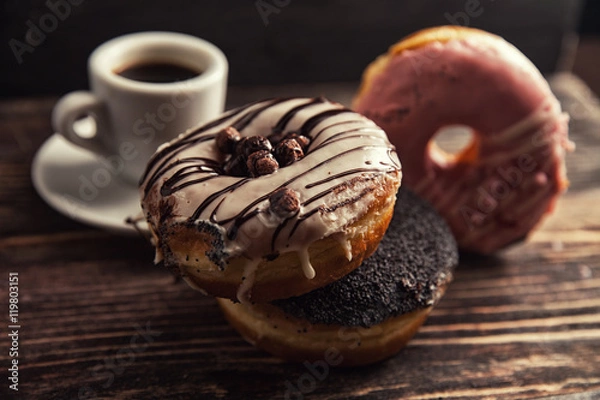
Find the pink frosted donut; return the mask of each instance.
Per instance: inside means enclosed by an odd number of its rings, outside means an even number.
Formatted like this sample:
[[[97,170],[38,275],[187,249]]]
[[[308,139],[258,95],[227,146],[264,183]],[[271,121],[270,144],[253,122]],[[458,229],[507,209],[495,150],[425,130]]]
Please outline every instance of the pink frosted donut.
[[[464,250],[488,254],[525,237],[544,215],[552,210],[559,195],[568,186],[564,161],[565,150],[571,150],[573,145],[568,139],[568,118],[539,71],[521,52],[500,37],[476,29],[446,26],[419,31],[391,47],[388,53],[377,58],[365,71],[362,84],[353,104],[354,109],[372,119],[385,130],[396,148],[403,165],[403,183],[433,204],[450,225],[460,247]],[[473,129],[473,138],[470,144],[457,155],[448,154],[435,145],[432,139],[441,128],[461,124]]]

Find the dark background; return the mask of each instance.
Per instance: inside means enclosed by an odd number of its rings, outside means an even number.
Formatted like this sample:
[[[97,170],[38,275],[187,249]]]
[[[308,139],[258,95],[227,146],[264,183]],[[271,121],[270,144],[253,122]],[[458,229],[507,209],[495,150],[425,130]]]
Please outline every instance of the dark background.
[[[3,0],[0,16],[1,35],[0,96],[53,95],[87,87],[86,58],[92,50],[106,40],[125,33],[147,30],[170,30],[192,34],[213,42],[224,51],[230,62],[230,84],[237,85],[332,81],[357,81],[366,65],[404,35],[425,27],[452,23],[482,28],[501,35],[521,49],[545,73],[571,69],[575,60],[578,34],[593,38],[600,33],[600,2],[577,0],[450,0],[443,1],[398,0],[258,0],[201,1],[183,0]],[[44,22],[47,31],[37,44],[22,54],[20,64],[10,46],[11,40],[26,44],[25,35],[32,25],[41,29]],[[257,7],[258,3],[266,14],[269,7],[272,12],[263,17]],[[51,8],[59,9],[60,16],[53,18]]]

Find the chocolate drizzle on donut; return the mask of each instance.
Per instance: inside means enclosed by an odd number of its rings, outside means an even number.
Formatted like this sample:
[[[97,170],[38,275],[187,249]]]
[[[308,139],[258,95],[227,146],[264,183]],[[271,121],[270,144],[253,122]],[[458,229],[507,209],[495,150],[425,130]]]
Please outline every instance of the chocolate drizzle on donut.
[[[189,163],[193,163],[195,164],[184,166],[170,177],[161,187],[160,192],[162,196],[167,196],[190,185],[201,183],[219,174],[219,165],[215,163],[211,159],[196,157],[185,159],[177,162],[178,164]],[[196,175],[199,171],[207,174],[207,176],[198,179],[187,181],[179,185],[174,186],[179,182],[190,176]],[[198,165],[195,163],[205,163],[207,165]]]
[[[323,97],[318,97],[310,100],[295,107],[291,109],[285,114],[279,120],[272,129],[271,135],[275,136],[279,134],[285,130],[285,128],[290,121],[298,112],[304,108],[313,104],[327,102]]]
[[[185,150],[204,142],[215,139],[216,133],[207,133],[212,129],[222,124],[226,121],[237,115],[242,114],[231,126],[238,130],[242,129],[246,126],[263,111],[276,104],[288,100],[284,98],[276,98],[268,101],[261,107],[251,112],[243,113],[258,103],[251,103],[228,112],[218,119],[190,132],[157,151],[149,161],[148,165],[140,181],[140,186],[144,186],[144,198],[148,193],[155,183],[169,170],[176,166],[179,162],[168,164],[172,159]],[[149,177],[151,171],[153,171],[152,176]]]
[[[250,260],[296,250],[307,277],[315,276],[306,252],[311,243],[333,233],[341,231],[366,211],[366,203],[383,181],[391,179],[397,183],[400,178],[400,164],[384,132],[371,121],[336,103],[332,103],[323,98],[305,99],[291,98],[266,100],[230,111],[216,121],[190,131],[159,150],[150,161],[141,186],[144,205],[151,194],[165,197],[176,196],[178,200],[170,218],[189,225],[210,224],[218,228],[225,242],[221,258],[243,255]],[[249,172],[241,176],[227,173],[227,165],[236,157],[243,157]],[[258,163],[265,155],[272,156],[279,166],[262,174]],[[273,201],[282,190],[295,195],[294,200],[273,207]],[[149,220],[151,227],[160,222],[151,216]],[[244,141],[253,145],[244,151]]]

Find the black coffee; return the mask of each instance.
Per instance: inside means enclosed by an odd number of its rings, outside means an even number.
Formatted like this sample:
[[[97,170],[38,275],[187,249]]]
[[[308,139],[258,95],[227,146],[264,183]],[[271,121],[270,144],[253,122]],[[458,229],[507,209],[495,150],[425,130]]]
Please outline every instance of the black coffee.
[[[166,83],[186,80],[196,77],[201,74],[201,71],[194,70],[187,67],[165,62],[148,62],[150,63],[137,64],[115,72],[119,75],[125,78],[138,81],[154,83]]]

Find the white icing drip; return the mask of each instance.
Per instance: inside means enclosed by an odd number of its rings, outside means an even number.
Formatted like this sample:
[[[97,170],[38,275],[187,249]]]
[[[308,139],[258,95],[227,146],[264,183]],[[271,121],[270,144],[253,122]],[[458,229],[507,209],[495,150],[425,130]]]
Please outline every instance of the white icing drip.
[[[208,293],[203,289],[196,284],[193,280],[189,279],[189,277],[185,276],[184,275],[183,279],[190,287],[196,290],[205,295],[208,295]]]
[[[153,240],[154,243],[152,243],[156,248],[155,256],[154,259],[154,263],[157,264],[163,261],[164,257],[162,251],[158,248],[160,247],[156,247],[156,241]]]
[[[307,279],[313,279],[316,275],[316,273],[310,261],[310,257],[309,255],[308,248],[304,248],[298,251],[298,256],[299,256],[302,268],[304,274]]]
[[[352,253],[352,246],[346,235],[341,235],[337,237],[337,239],[340,245],[343,249],[345,253],[345,255],[348,261],[352,261],[353,256]]]
[[[257,268],[260,262],[260,259],[255,259],[253,260],[249,260],[244,267],[243,272],[244,273],[241,284],[239,286],[236,295],[237,299],[243,304],[250,304],[250,293],[255,281],[256,274]]]

